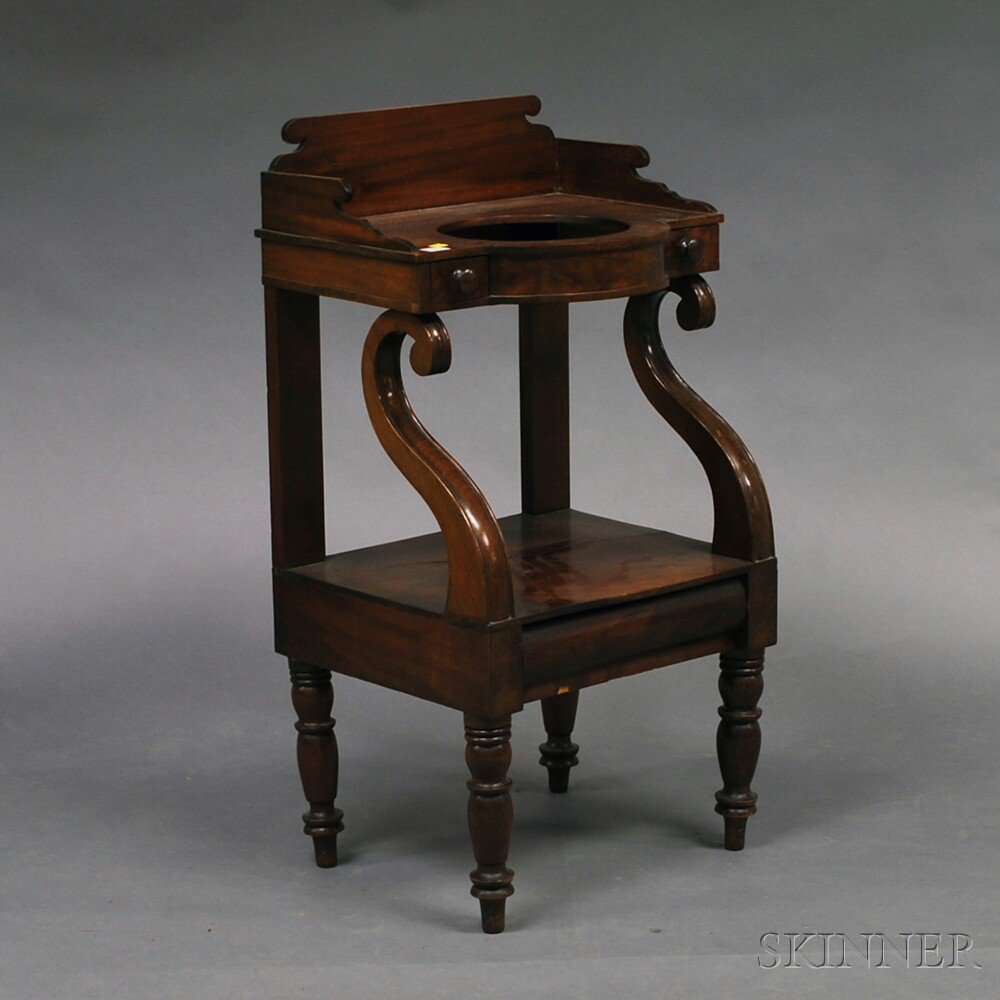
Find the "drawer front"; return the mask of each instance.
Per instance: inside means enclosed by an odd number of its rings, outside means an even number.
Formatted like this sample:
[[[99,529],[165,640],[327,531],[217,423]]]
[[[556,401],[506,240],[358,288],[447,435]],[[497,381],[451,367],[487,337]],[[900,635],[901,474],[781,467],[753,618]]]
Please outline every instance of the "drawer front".
[[[525,687],[529,689],[547,681],[577,677],[593,669],[669,651],[672,647],[734,632],[745,623],[747,614],[747,588],[743,578],[736,578],[593,611],[525,625],[522,634]]]
[[[434,311],[467,307],[486,304],[489,298],[490,282],[489,258],[483,256],[434,261],[430,264],[431,306]]]
[[[594,299],[617,297],[655,290],[664,286],[665,276],[660,244],[652,244],[640,247],[592,253],[531,255],[527,253],[494,255],[491,265],[491,296],[494,301],[518,302],[523,300]]]
[[[718,270],[719,266],[718,225],[672,230],[664,249],[664,264],[669,275],[676,276]]]

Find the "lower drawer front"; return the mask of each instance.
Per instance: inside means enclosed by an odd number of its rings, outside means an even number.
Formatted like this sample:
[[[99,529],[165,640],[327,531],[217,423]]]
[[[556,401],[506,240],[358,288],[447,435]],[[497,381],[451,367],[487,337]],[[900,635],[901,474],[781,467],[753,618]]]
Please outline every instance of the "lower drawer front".
[[[747,591],[742,577],[611,607],[524,626],[522,640],[525,688],[529,688],[542,682],[571,677],[589,670],[698,640],[731,632],[746,621]]]

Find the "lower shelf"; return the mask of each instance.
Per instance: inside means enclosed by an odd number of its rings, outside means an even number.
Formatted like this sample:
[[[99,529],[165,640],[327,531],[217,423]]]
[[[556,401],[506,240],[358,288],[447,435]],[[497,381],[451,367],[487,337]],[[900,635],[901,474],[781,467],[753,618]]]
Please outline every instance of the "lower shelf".
[[[525,702],[741,646],[772,644],[774,637],[776,563],[772,559],[754,563],[713,555],[708,543],[570,510],[535,516],[519,515],[500,519],[510,557],[515,607],[514,618],[490,623],[465,621],[445,614],[448,568],[442,536],[434,534],[331,556],[323,561],[279,572],[274,577],[276,651],[285,656],[411,694],[491,720],[521,709]]]
[[[746,574],[750,563],[712,553],[709,543],[572,510],[565,510],[541,515],[513,515],[499,520],[510,555],[516,621],[522,624],[636,600]],[[346,592],[437,615],[444,615],[448,576],[447,559],[442,536],[436,533],[329,556],[320,562],[294,568],[290,573]]]

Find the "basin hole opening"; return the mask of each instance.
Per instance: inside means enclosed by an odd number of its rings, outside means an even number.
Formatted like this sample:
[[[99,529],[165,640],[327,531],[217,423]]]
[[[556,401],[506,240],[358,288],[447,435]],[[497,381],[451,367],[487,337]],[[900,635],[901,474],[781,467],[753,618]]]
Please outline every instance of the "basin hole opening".
[[[488,241],[532,242],[578,239],[596,237],[621,232],[629,228],[629,224],[617,219],[582,216],[540,216],[542,217],[469,220],[453,223],[440,227],[439,232],[449,236]]]

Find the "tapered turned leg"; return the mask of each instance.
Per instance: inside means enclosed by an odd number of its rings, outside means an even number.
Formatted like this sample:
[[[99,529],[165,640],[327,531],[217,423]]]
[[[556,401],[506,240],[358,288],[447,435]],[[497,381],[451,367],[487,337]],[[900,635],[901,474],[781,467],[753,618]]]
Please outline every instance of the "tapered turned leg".
[[[721,654],[719,688],[723,703],[719,709],[720,721],[717,732],[717,752],[724,787],[716,793],[716,812],[723,816],[725,827],[725,849],[734,851],[743,850],[747,818],[755,814],[757,795],[750,788],[758,759],[761,742],[761,733],[758,721],[762,713],[757,704],[763,689],[762,671],[764,659],[763,650],[750,649]]]
[[[513,892],[512,880],[515,873],[506,866],[513,821],[513,809],[509,791],[511,784],[507,774],[511,759],[510,736],[510,716],[489,720],[466,714],[465,719],[466,761],[472,777],[469,781],[468,822],[477,867],[470,873],[472,884],[471,894],[480,901],[482,928],[485,933],[498,933],[504,930],[506,900]]]
[[[568,789],[569,770],[578,764],[578,745],[571,740],[579,699],[579,690],[544,698],[541,703],[544,725],[549,740],[538,747],[541,754],[539,763],[548,769],[549,790],[555,793],[565,793]]]
[[[316,864],[323,869],[337,865],[336,837],[343,830],[342,811],[334,807],[338,778],[338,751],[331,714],[333,699],[330,671],[308,665],[299,661],[289,660],[293,705],[298,717],[297,761],[303,790],[311,808],[303,815],[304,833],[313,838]]]

